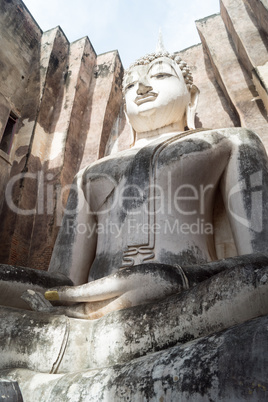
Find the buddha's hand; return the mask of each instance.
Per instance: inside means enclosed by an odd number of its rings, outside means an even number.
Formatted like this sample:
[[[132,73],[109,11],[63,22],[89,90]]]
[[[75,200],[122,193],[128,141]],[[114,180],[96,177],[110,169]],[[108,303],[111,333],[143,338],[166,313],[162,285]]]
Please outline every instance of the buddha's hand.
[[[35,291],[31,290],[26,290],[21,296],[21,297],[29,306],[32,310],[41,312],[50,313],[54,312],[54,308],[52,304],[47,300],[45,298],[40,292]]]
[[[61,287],[56,290],[47,291],[45,294],[46,299],[53,301],[73,303],[81,302],[83,309],[78,312],[77,304],[72,314],[70,305],[68,309],[67,315],[79,318],[96,319],[110,312],[130,307],[155,301],[188,288],[187,280],[181,268],[167,265],[148,263],[128,268],[124,268],[108,276],[88,283],[83,285],[70,287]]]

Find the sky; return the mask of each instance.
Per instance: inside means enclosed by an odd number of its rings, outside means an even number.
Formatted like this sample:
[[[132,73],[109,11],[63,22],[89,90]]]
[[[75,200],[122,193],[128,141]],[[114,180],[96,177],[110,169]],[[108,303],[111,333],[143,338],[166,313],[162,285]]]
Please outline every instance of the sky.
[[[138,58],[155,50],[158,38],[159,29],[161,29],[165,48],[170,52],[179,51],[196,44],[200,42],[194,21],[220,12],[219,0],[96,0],[24,0],[25,4],[43,31],[45,31],[60,25],[70,43],[87,35],[97,54],[118,50],[124,67],[126,68]]]

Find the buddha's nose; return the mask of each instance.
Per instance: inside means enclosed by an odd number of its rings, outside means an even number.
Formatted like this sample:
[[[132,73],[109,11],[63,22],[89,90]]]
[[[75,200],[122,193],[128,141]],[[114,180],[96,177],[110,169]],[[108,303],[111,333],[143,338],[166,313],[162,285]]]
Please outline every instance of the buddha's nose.
[[[139,95],[143,95],[147,93],[153,89],[149,84],[141,82],[139,82],[139,85],[137,90],[137,94]]]

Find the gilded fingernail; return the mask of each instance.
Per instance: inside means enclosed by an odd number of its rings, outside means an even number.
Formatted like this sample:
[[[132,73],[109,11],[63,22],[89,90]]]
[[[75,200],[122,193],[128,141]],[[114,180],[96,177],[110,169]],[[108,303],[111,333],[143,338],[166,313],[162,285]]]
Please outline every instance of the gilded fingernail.
[[[59,296],[58,291],[54,290],[56,291],[49,291],[45,292],[45,297],[46,299],[51,301],[55,301],[59,300]]]

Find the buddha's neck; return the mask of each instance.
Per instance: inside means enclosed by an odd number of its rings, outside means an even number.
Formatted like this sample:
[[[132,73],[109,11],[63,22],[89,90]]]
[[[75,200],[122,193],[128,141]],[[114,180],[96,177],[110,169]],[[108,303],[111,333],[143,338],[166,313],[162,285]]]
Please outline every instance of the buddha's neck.
[[[158,138],[165,137],[173,134],[177,134],[184,131],[184,126],[181,122],[177,122],[172,124],[168,126],[162,127],[154,130],[136,133],[135,145],[133,146],[138,147],[144,144],[144,145],[149,143],[157,139]]]

